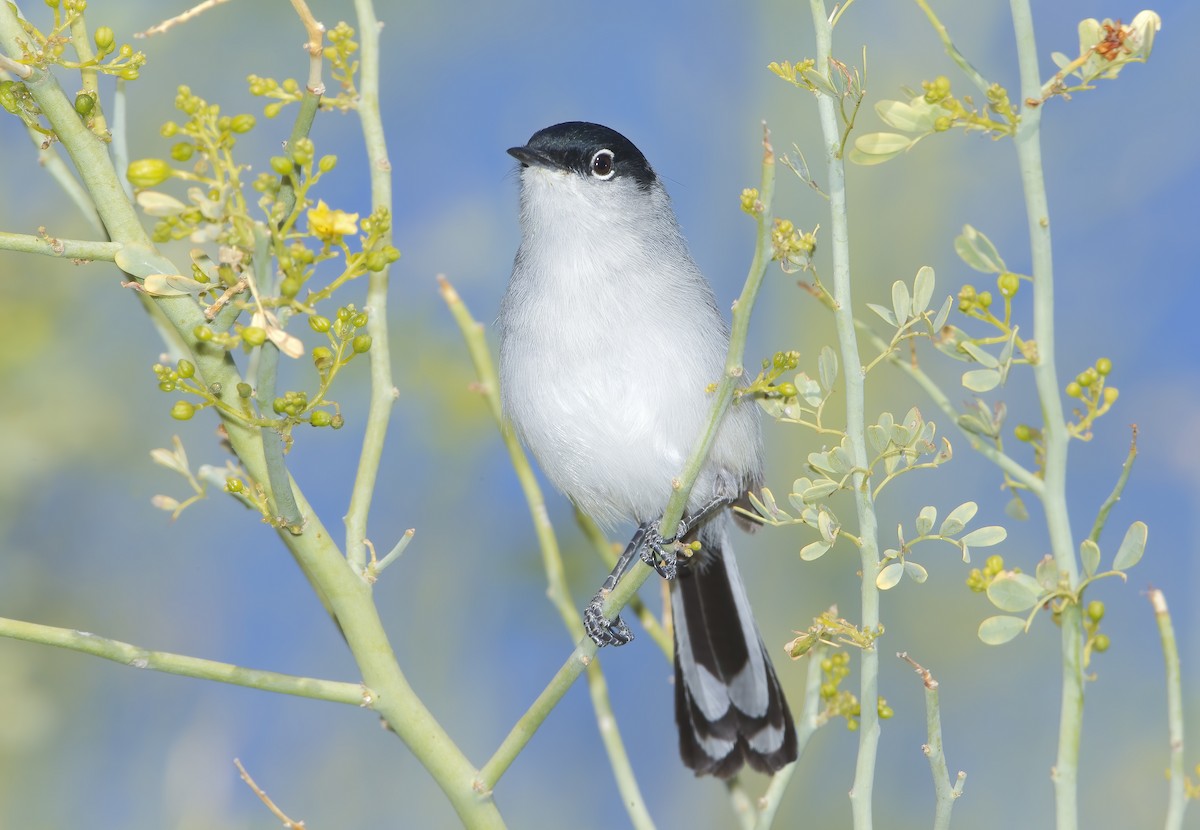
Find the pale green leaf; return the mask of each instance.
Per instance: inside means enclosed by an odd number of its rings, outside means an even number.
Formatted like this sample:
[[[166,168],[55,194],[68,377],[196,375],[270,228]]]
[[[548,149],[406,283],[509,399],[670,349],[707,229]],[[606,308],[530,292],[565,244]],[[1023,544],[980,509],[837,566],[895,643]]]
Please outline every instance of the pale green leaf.
[[[916,521],[916,528],[919,535],[926,535],[930,533],[936,521],[937,515],[936,507],[932,506],[926,506],[921,509]]]
[[[168,194],[147,190],[137,192],[136,199],[137,203],[147,215],[157,217],[175,216],[183,212],[187,206],[182,202]]]
[[[822,478],[812,485],[801,492],[800,497],[804,503],[811,504],[826,497],[839,489],[838,483],[829,479]]]
[[[1060,573],[1056,562],[1052,556],[1047,555],[1037,564],[1035,572],[1035,577],[1042,588],[1048,591],[1054,590],[1058,587],[1059,575]]]
[[[199,294],[212,288],[211,284],[202,283],[190,278],[175,274],[151,274],[146,276],[142,284],[143,290],[150,295],[163,297],[176,296],[183,296],[191,294]]]
[[[986,526],[973,530],[958,540],[962,544],[974,547],[987,547],[996,545],[1005,540],[1007,536],[1007,530],[1001,526]]]
[[[1025,573],[1004,572],[995,577],[986,590],[988,598],[1000,611],[1019,612],[1027,611],[1036,605],[1043,594],[1043,589],[1035,578]]]
[[[1148,534],[1148,527],[1144,522],[1136,521],[1129,528],[1114,558],[1113,569],[1122,571],[1126,570],[1137,564],[1143,556]]]
[[[919,269],[914,280],[912,307],[913,314],[918,315],[923,313],[929,306],[935,287],[934,270],[928,266],[924,266]]]
[[[1084,569],[1085,575],[1089,577],[1094,575],[1097,571],[1100,563],[1101,553],[1097,544],[1092,539],[1086,539],[1081,543],[1080,550],[1080,555]]]
[[[882,121],[891,127],[906,132],[926,132],[932,130],[935,117],[931,115],[933,108],[928,106],[921,106],[924,102],[923,96],[913,100],[913,104],[891,100],[881,100],[875,106],[876,112]]]
[[[908,287],[902,280],[895,280],[892,286],[892,304],[893,312],[897,321],[902,323],[909,318],[912,308],[911,298]]]
[[[972,391],[980,393],[990,391],[999,385],[1001,378],[1000,371],[993,369],[979,369],[965,372],[962,376],[961,382],[964,387]]]
[[[876,585],[879,590],[888,590],[898,584],[904,574],[904,563],[900,561],[894,561],[882,569],[878,574],[876,578]]]
[[[855,163],[866,166],[883,163],[899,155],[909,149],[916,141],[898,133],[881,133],[866,134],[856,139],[854,148],[850,154],[850,160]]]
[[[939,310],[933,322],[933,328],[935,332],[940,331],[945,325],[953,306],[953,297],[948,296]]]
[[[918,584],[922,584],[928,579],[928,573],[926,569],[918,563],[910,561],[904,561],[904,568],[905,572],[909,578]]]
[[[1001,615],[987,618],[979,625],[978,636],[983,643],[990,645],[999,645],[1010,641],[1024,631],[1024,622],[1021,618]]]
[[[991,354],[977,344],[969,340],[965,340],[960,345],[961,349],[969,355],[974,360],[986,368],[998,368],[1000,364],[996,357]]]
[[[956,238],[954,244],[955,250],[967,265],[976,270],[986,273],[1000,273],[1008,270],[998,252],[988,237],[969,225],[965,225],[962,234]]]
[[[956,507],[944,520],[939,531],[940,535],[952,537],[960,533],[975,515],[979,506],[971,500]]]
[[[803,547],[800,552],[801,559],[805,561],[813,561],[821,557],[830,549],[830,545],[822,541],[815,541]]]
[[[143,279],[152,274],[175,274],[178,270],[171,261],[147,246],[126,242],[113,258],[120,269],[129,275]]]
[[[894,327],[898,326],[898,322],[892,309],[887,308],[881,305],[867,302],[867,306],[878,315],[886,322],[890,325]]]
[[[822,347],[818,357],[818,374],[821,387],[826,391],[831,391],[838,376],[838,359],[833,349],[827,345]]]

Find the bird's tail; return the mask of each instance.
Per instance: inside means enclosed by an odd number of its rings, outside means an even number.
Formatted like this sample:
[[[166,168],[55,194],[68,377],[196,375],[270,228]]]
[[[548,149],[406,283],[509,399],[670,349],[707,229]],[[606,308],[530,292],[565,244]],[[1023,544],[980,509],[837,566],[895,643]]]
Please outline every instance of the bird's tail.
[[[727,517],[721,515],[701,528],[702,551],[679,573],[672,585],[672,605],[675,633],[675,680],[676,714],[682,760],[698,775],[710,774],[727,779],[745,764],[769,775],[797,758],[797,738],[789,708],[754,620],[729,543]]]

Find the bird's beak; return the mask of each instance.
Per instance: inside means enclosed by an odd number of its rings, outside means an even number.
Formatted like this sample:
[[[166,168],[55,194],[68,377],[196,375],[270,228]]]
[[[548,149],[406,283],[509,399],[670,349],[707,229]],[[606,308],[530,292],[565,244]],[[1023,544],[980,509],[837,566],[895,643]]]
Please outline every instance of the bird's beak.
[[[514,147],[508,149],[507,152],[521,163],[524,167],[541,167],[551,169],[557,169],[557,165],[548,157],[540,152],[526,147]]]

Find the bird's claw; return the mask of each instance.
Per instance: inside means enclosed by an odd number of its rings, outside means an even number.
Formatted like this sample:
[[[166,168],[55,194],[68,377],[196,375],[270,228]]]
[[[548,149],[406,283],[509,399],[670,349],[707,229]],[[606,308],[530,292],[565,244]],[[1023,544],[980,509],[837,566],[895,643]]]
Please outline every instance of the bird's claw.
[[[634,637],[632,631],[619,615],[610,621],[605,616],[603,612],[603,594],[597,594],[586,606],[583,613],[583,622],[585,630],[590,639],[600,647],[608,645],[619,646],[629,643]]]

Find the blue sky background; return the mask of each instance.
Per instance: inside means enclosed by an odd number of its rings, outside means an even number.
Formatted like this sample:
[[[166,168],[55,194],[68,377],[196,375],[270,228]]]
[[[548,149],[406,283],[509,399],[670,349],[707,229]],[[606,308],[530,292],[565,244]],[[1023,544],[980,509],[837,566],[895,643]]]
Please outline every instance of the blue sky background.
[[[666,182],[693,253],[725,304],[737,295],[752,253],[753,224],[737,208],[740,189],[758,183],[760,120],[769,120],[778,150],[798,143],[822,181],[813,101],[768,73],[766,63],[814,53],[807,5],[778,3],[379,3],[384,29],[383,102],[394,174],[397,263],[389,302],[399,394],[369,533],[385,549],[409,526],[418,529],[413,545],[377,586],[377,599],[408,678],[473,762],[482,764],[571,648],[545,592],[532,527],[484,404],[466,388],[473,376],[457,330],[437,295],[434,276],[445,272],[481,321],[493,321],[517,245],[516,182],[506,149],[555,121],[584,118],[616,127],[639,145]],[[1200,22],[1194,6],[1159,6],[1165,24],[1151,61],[1090,92],[1047,104],[1043,142],[1055,242],[1060,372],[1065,378],[1106,355],[1122,397],[1090,443],[1071,446],[1070,511],[1079,538],[1114,482],[1137,422],[1142,454],[1101,546],[1110,557],[1129,521],[1148,522],[1151,546],[1125,586],[1109,579],[1089,595],[1106,601],[1112,648],[1092,662],[1080,780],[1085,827],[1153,826],[1163,813],[1167,740],[1160,650],[1144,588],[1166,588],[1182,647],[1190,725],[1198,723],[1197,507],[1200,502],[1200,400],[1193,290],[1199,179],[1192,32]],[[150,647],[291,673],[356,679],[346,650],[270,529],[218,494],[171,523],[148,500],[184,486],[149,461],[148,451],[181,434],[195,463],[224,463],[209,417],[178,425],[149,371],[162,346],[113,271],[0,253],[0,615],[83,629]],[[24,644],[0,641],[0,827],[250,828],[272,821],[234,774],[235,755],[284,808],[313,827],[452,827],[454,815],[426,773],[369,714],[146,672]],[[931,577],[885,596],[882,689],[897,716],[883,728],[876,800],[881,827],[928,827],[932,809],[919,682],[890,653],[906,649],[939,676],[948,764],[969,774],[955,817],[966,828],[1049,826],[1058,704],[1057,631],[1040,618],[1031,635],[996,650],[979,645],[974,631],[991,606],[964,588],[968,567],[937,548],[918,552]],[[987,232],[1014,270],[1029,271],[1026,226],[1011,144],[952,133],[882,167],[849,170],[855,300],[886,302],[889,284],[931,264],[941,295],[988,282],[958,261],[951,244],[965,222]],[[143,79],[130,86],[129,141],[133,157],[165,155],[170,144],[157,135],[180,82],[230,112],[258,113],[260,126],[238,148],[260,170],[290,130],[289,114],[269,122],[246,90],[245,75],[303,76],[302,32],[285,3],[224,5],[184,27],[137,44],[150,58]],[[496,797],[512,828],[626,826],[583,685],[565,698],[503,780]],[[651,812],[663,827],[731,827],[724,788],[686,773],[676,756],[669,667],[646,637],[603,657],[616,712]],[[803,531],[780,529],[737,540],[740,558],[765,639],[774,650],[830,604],[857,618],[856,561],[845,551],[802,564]],[[868,105],[942,73],[968,91],[915,4],[856,2],[836,34],[835,54],[853,64],[868,45]],[[979,523],[1006,523],[1005,560],[1029,571],[1048,549],[1039,513],[1023,525],[1004,518],[1000,476],[935,416],[958,452],[950,466],[906,478],[881,501],[882,528],[910,522],[920,506],[980,502]],[[89,230],[41,170],[17,121],[0,118],[0,230],[85,237]],[[342,432],[301,433],[291,459],[297,480],[331,529],[341,526],[361,436],[365,365],[334,391],[349,417]],[[856,736],[834,722],[816,734],[788,794],[779,826],[846,827]],[[796,347],[810,368],[832,329],[824,311],[777,270],[763,288],[747,356]],[[959,45],[983,73],[1017,92],[1011,24],[1005,4],[954,4],[939,11]],[[366,213],[369,199],[356,119],[328,113],[312,132],[318,150],[341,158],[318,194],[332,205]],[[1039,52],[1049,76],[1051,51],[1073,52],[1079,18],[1138,12],[1070,0],[1038,8]],[[767,424],[769,485],[785,493],[820,443],[808,432]],[[574,529],[567,502],[549,499],[580,606],[604,574]],[[174,9],[155,2],[92,3],[88,20],[113,26],[122,42]],[[935,410],[920,391],[884,370],[872,375],[868,411]],[[781,170],[777,211],[805,228],[828,224],[823,201]],[[1039,419],[1028,373],[1016,372],[1002,395],[1013,423]],[[804,666],[777,663],[797,710]],[[927,356],[956,401],[958,365]],[[329,25],[350,12],[347,4],[313,4]],[[860,130],[884,128],[865,105]],[[361,304],[363,284],[342,295]]]

